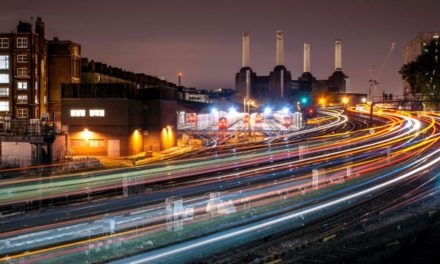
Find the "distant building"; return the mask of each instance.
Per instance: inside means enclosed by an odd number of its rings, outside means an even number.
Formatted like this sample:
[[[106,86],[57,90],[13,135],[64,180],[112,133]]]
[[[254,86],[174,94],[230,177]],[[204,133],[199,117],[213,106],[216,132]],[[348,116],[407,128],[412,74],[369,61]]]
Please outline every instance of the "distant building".
[[[211,102],[210,99],[210,95],[209,91],[205,90],[200,90],[193,88],[188,88],[180,86],[176,89],[178,89],[178,100],[181,101],[187,101],[199,103],[205,103],[207,104]]]
[[[269,74],[268,76],[259,76],[250,68],[249,51],[249,35],[246,33],[243,34],[243,50],[242,67],[236,75],[236,85],[237,95],[241,98],[252,98],[260,103],[267,103],[273,100],[282,100],[287,99],[290,95],[292,84],[291,74],[284,65],[284,35],[282,31],[276,31],[276,65],[273,70]]]
[[[335,71],[328,79],[322,80],[317,80],[310,71],[310,44],[304,43],[304,70],[302,75],[296,81],[292,78],[291,73],[284,65],[284,37],[282,31],[277,31],[276,38],[276,67],[266,76],[259,76],[254,72],[250,66],[249,55],[249,34],[243,33],[243,48],[242,67],[236,75],[235,80],[237,95],[237,101],[243,100],[245,97],[257,101],[258,105],[271,103],[295,101],[304,95],[315,98],[319,95],[324,95],[328,93],[351,93],[349,78],[342,71],[341,40],[335,40]]]
[[[440,32],[421,32],[414,38],[405,46],[403,55],[404,65],[416,60],[418,56],[422,54],[424,48],[432,39],[439,38]],[[407,81],[403,81],[404,83],[403,94],[406,99],[411,99],[411,97],[417,95],[417,91],[412,91],[410,86]]]
[[[227,88],[219,88],[210,91],[210,99],[213,100],[218,101],[222,100],[229,101],[235,96],[236,92],[236,90],[235,89]]]

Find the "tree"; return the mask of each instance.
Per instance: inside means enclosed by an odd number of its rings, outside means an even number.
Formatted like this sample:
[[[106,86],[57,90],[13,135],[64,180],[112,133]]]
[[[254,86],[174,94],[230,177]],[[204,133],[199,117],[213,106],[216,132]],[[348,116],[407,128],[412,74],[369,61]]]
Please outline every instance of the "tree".
[[[403,65],[399,72],[404,80],[408,82],[411,88],[411,94],[421,94],[423,99],[428,107],[436,109],[440,109],[440,70],[439,51],[440,47],[438,38],[435,38],[428,44],[423,47],[422,53],[416,59],[416,60],[407,64]]]

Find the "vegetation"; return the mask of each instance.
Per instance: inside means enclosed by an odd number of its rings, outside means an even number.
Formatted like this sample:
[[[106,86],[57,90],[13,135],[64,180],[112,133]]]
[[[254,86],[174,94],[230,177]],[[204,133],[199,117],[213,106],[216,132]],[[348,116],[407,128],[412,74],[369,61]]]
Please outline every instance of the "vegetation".
[[[416,60],[407,64],[403,65],[399,72],[404,80],[408,82],[411,88],[411,94],[421,94],[426,106],[432,109],[440,109],[440,78],[439,43],[439,39],[435,38],[429,43],[424,46],[421,54],[416,59]]]

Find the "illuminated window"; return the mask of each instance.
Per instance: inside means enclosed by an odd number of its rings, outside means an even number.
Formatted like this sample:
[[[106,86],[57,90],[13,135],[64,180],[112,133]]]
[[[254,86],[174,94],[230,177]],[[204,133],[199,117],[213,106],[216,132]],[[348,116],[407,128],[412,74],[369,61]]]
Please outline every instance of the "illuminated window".
[[[7,38],[0,38],[0,48],[9,48],[9,39]]]
[[[0,74],[0,83],[9,83],[9,74]]]
[[[0,96],[9,96],[9,88],[0,88]]]
[[[6,112],[4,111],[9,111],[9,102],[7,101],[0,101],[0,111]]]
[[[17,40],[17,48],[27,48],[28,46],[28,41],[26,37],[18,37]]]
[[[7,55],[0,55],[0,70],[10,69],[9,68],[9,56]]]
[[[83,109],[71,109],[70,112],[70,116],[73,117],[85,117],[86,111]]]
[[[89,116],[92,117],[104,117],[105,115],[105,110],[103,109],[90,109],[89,112]]]
[[[28,56],[25,54],[19,54],[21,55],[17,55],[17,62],[20,63],[27,63],[28,61]]]
[[[89,146],[95,148],[105,147],[104,146],[104,140],[100,139],[89,139]]]
[[[28,116],[28,109],[24,108],[17,108],[17,118],[27,118]]]
[[[18,95],[17,98],[17,103],[25,104],[27,103],[27,99],[28,99],[27,95]]]
[[[28,86],[28,83],[25,81],[18,81],[17,84],[17,90],[27,90]]]
[[[28,76],[29,74],[28,68],[26,67],[19,67],[21,68],[17,68],[17,75],[20,76]]]

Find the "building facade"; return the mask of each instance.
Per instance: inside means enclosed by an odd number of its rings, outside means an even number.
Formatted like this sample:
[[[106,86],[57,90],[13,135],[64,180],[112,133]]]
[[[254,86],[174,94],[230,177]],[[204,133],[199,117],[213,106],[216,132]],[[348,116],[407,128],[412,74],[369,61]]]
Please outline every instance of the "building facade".
[[[61,119],[64,131],[68,132],[68,148],[70,153],[74,155],[103,156],[130,156],[146,151],[158,151],[175,146],[177,139],[176,134],[177,130],[178,94],[182,96],[181,100],[186,100],[188,96],[183,91],[189,90],[191,95],[198,94],[195,90],[182,87],[178,90],[176,85],[152,76],[130,72],[98,62],[91,61],[82,57],[81,68],[81,83],[62,84],[61,107]]]
[[[63,128],[68,134],[68,148],[71,155],[102,156],[130,156],[146,151],[158,151],[175,146],[176,142],[176,128],[178,107],[176,97],[176,89],[169,87],[163,87],[139,89],[129,84],[119,83],[80,83],[78,84],[63,84],[62,89],[62,120]]]
[[[135,90],[124,84],[64,84],[62,89],[62,113],[61,113],[63,128],[68,134],[68,147],[71,155],[102,156],[126,156],[142,151],[142,143],[139,129],[143,128],[142,123],[142,105],[140,101],[136,99],[136,95]]]
[[[61,124],[61,88],[62,84],[75,83],[80,83],[81,79],[81,46],[77,43],[67,40],[59,40],[58,38],[46,41],[48,52],[48,112],[59,128]]]
[[[19,21],[16,32],[6,33],[0,33],[0,119],[37,119],[47,112],[47,50],[44,37],[45,32],[44,27],[44,23],[39,17],[35,24],[35,32],[32,31],[32,24]]]

